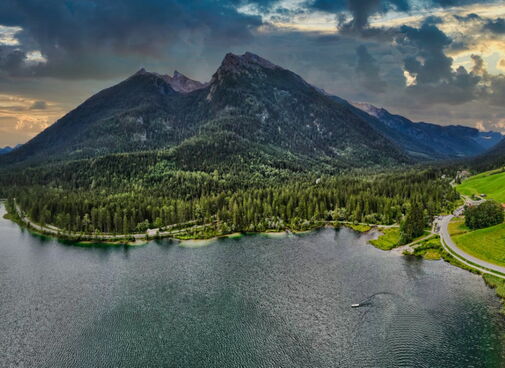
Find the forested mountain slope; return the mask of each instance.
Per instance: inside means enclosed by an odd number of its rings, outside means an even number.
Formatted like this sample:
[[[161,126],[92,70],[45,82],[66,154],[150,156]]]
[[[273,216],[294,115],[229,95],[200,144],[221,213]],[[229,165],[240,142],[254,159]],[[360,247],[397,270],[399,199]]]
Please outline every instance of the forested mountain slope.
[[[403,116],[392,114],[383,108],[379,108],[369,104],[357,103],[355,106],[368,114],[371,118],[361,114],[370,124],[406,150],[410,155],[424,159],[443,159],[469,157],[478,155],[488,150],[500,142],[503,137],[499,132],[482,132],[474,128],[456,125],[443,126],[435,124],[420,122],[415,123]]]
[[[478,171],[484,171],[497,168],[505,165],[505,137],[498,144],[488,151],[483,154],[464,162],[465,166],[469,166]]]
[[[338,97],[329,95],[304,81],[300,76],[251,53],[241,55],[227,54],[208,84],[197,82],[177,72],[172,76],[148,72],[142,69],[121,83],[97,93],[30,141],[12,152],[0,157],[0,167],[40,164],[54,161],[86,159],[116,153],[163,152],[163,157],[179,169],[211,171],[215,169],[241,171],[255,169],[262,166],[295,171],[338,171],[342,169],[373,167],[378,168],[422,161],[476,156],[496,144],[503,136],[493,132],[483,133],[468,127],[415,123],[405,118],[367,104],[353,105]]]
[[[357,167],[391,165],[410,161],[401,148],[380,133],[370,129],[369,123],[359,116],[346,104],[339,103],[307,83],[297,75],[253,54],[247,53],[241,56],[228,53],[209,83],[203,84],[189,80],[178,73],[171,77],[141,70],[126,80],[95,95],[16,151],[3,157],[0,162],[4,164],[93,157],[110,153],[169,149],[175,162],[185,169],[201,169],[218,164],[246,165],[249,160],[270,165],[280,161],[286,166],[311,168],[315,163],[335,167]]]

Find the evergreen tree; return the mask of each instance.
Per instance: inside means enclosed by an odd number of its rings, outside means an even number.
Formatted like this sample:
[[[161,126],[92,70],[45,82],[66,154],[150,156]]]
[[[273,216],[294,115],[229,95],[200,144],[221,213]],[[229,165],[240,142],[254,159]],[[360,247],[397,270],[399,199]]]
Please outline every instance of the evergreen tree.
[[[401,224],[401,243],[404,244],[410,243],[414,238],[421,236],[424,232],[425,225],[424,212],[422,208],[418,203],[414,203],[410,208]]]

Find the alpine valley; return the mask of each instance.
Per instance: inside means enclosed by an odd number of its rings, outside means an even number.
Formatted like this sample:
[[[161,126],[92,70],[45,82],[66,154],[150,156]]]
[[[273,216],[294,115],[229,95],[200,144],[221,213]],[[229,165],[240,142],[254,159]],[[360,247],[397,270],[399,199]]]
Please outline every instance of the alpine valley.
[[[280,368],[432,368],[505,368],[505,0],[0,0],[0,368]]]
[[[241,55],[227,54],[208,83],[195,82],[177,71],[171,76],[140,70],[119,84],[99,92],[25,144],[0,155],[0,226],[2,233],[0,268],[1,299],[0,336],[9,366],[87,367],[108,366],[260,367],[407,366],[503,366],[503,342],[499,300],[485,283],[505,299],[502,257],[504,227],[502,206],[483,197],[503,198],[505,150],[502,134],[465,127],[418,123],[366,103],[352,103],[309,84],[298,75],[251,53]],[[486,204],[471,208],[470,226],[490,225],[486,229],[469,229],[460,218],[464,202],[472,206],[482,200]],[[485,168],[499,169],[465,180],[469,174]],[[465,271],[483,274],[483,280]]]
[[[39,230],[79,239],[94,237],[117,239],[142,234],[173,236],[167,229],[178,227],[177,237],[209,237],[235,232],[277,230],[308,230],[333,221],[380,224],[392,224],[411,219],[418,227],[403,229],[402,242],[407,242],[419,235],[437,213],[452,209],[458,196],[447,180],[456,168],[445,163],[478,156],[501,146],[502,134],[460,126],[443,126],[427,123],[418,123],[368,104],[349,102],[313,86],[296,74],[247,51],[244,55],[227,54],[209,82],[201,83],[176,72],[171,76],[140,70],[122,82],[96,94],[28,142],[0,156],[2,196],[9,198],[10,211]]]

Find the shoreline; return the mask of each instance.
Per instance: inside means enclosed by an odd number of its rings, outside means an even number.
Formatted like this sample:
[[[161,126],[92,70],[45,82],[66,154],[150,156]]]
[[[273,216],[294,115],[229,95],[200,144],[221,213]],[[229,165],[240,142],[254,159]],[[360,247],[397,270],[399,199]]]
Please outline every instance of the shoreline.
[[[361,234],[376,232],[377,236],[366,243],[377,249],[399,255],[420,257],[427,260],[441,260],[473,273],[482,274],[478,270],[461,263],[450,254],[440,254],[440,258],[430,259],[412,252],[397,252],[406,245],[398,245],[388,249],[384,249],[373,242],[385,234],[388,229],[400,228],[398,224],[389,225],[361,223],[357,224],[347,221],[322,221],[305,230],[296,230],[290,229],[280,230],[272,229],[261,232],[235,232],[224,234],[218,234],[208,237],[200,237],[196,235],[183,235],[178,238],[177,234],[183,234],[187,231],[195,230],[195,226],[176,230],[172,232],[163,232],[150,230],[142,234],[74,234],[62,234],[59,229],[49,224],[47,232],[33,227],[29,219],[20,217],[19,213],[13,214],[6,212],[4,218],[14,222],[19,226],[36,235],[52,238],[70,245],[81,246],[99,245],[106,246],[122,246],[135,247],[147,245],[151,241],[164,239],[176,242],[182,247],[195,248],[205,246],[226,238],[235,239],[250,235],[256,235],[274,238],[280,238],[292,235],[305,235],[324,228],[338,229],[344,227]],[[420,238],[406,246],[420,245],[424,242],[424,238]],[[204,224],[196,227],[204,227],[210,225]],[[177,228],[179,224],[169,225]],[[440,241],[440,245],[443,251],[443,245]],[[37,224],[40,229],[44,227]],[[435,235],[431,234],[428,238]]]
[[[75,236],[61,235],[61,233],[45,232],[34,228],[20,218],[7,212],[3,217],[17,224],[20,228],[25,229],[34,235],[48,237],[72,246],[108,246],[113,247],[120,246],[135,247],[144,246],[155,240],[168,240],[176,242],[180,247],[197,248],[212,244],[222,239],[237,239],[248,235],[259,236],[263,236],[273,238],[281,238],[296,235],[306,235],[325,228],[330,228],[337,229],[344,227],[352,231],[362,234],[376,232],[376,240],[385,234],[384,230],[400,227],[396,224],[392,225],[368,224],[356,224],[346,221],[338,222],[326,222],[318,224],[307,230],[297,230],[287,229],[282,231],[276,230],[268,230],[261,232],[236,232],[225,234],[220,234],[209,237],[191,237],[186,235],[179,238],[173,234],[162,234],[151,236],[146,232],[145,234],[129,234],[125,235],[105,234],[103,238],[96,234],[76,234]],[[383,249],[377,245],[370,239],[367,244],[379,250],[399,255],[419,257],[428,260],[441,260],[457,267],[476,274],[483,275],[480,271],[474,268],[461,263],[450,254],[440,254],[440,258],[436,259],[429,259],[421,255],[417,255],[412,253],[398,252],[399,249],[406,246],[399,245],[389,249]],[[107,236],[113,236],[118,239],[108,239]],[[410,245],[415,245],[422,244],[422,241],[415,244],[411,243]],[[182,232],[189,229],[181,229],[176,231]],[[58,228],[49,229],[54,231]]]
[[[97,245],[112,246],[117,246],[121,245],[133,247],[147,245],[150,241],[164,239],[176,241],[182,246],[191,247],[198,247],[210,244],[224,238],[238,238],[248,235],[259,235],[274,238],[283,237],[293,235],[300,235],[309,234],[323,228],[332,228],[337,229],[341,227],[345,227],[356,232],[364,234],[374,230],[380,230],[381,228],[394,227],[399,225],[361,224],[353,224],[349,222],[332,222],[323,222],[316,224],[311,228],[306,230],[296,230],[288,229],[279,231],[274,229],[261,232],[236,232],[225,234],[220,234],[209,237],[193,237],[185,235],[179,238],[176,232],[169,233],[157,232],[152,235],[147,232],[144,234],[127,234],[123,235],[119,234],[76,234],[62,233],[61,230],[53,226],[47,227],[47,231],[43,230],[43,226],[37,224],[38,229],[31,225],[31,220],[22,219],[18,214],[13,215],[7,211],[3,218],[10,220],[22,228],[36,235],[49,237],[72,245],[81,246]],[[175,230],[178,232],[191,231],[191,228]],[[205,225],[197,225],[204,227]]]
[[[186,248],[198,248],[207,246],[217,242],[222,239],[237,239],[249,235],[256,235],[274,238],[286,237],[292,235],[306,235],[324,228],[330,228],[337,229],[345,227],[352,231],[363,234],[369,233],[373,231],[379,231],[378,237],[385,234],[382,230],[397,227],[397,225],[374,225],[360,224],[356,225],[348,222],[340,222],[322,223],[307,230],[292,230],[276,231],[276,230],[261,232],[235,232],[227,234],[223,234],[207,238],[201,238],[181,239],[171,236],[159,236],[151,237],[146,233],[143,238],[134,238],[133,242],[131,236],[125,236],[121,239],[116,240],[106,239],[85,239],[79,240],[66,238],[53,233],[45,233],[31,227],[20,218],[7,212],[3,217],[17,224],[20,228],[25,229],[34,235],[49,237],[72,246],[91,247],[96,246],[115,247],[119,246],[134,247],[138,247],[148,245],[150,241],[164,239],[171,240],[177,242],[177,245]],[[505,281],[495,276],[483,273],[477,269],[461,262],[450,253],[445,251],[442,239],[439,239],[441,250],[439,257],[431,259],[422,254],[400,252],[396,251],[403,246],[397,246],[391,249],[382,249],[369,240],[368,245],[382,251],[403,256],[418,257],[428,261],[442,261],[456,267],[479,276],[488,287],[495,290],[496,296],[500,299],[502,306],[500,313],[505,316]],[[423,241],[417,244],[423,245]]]

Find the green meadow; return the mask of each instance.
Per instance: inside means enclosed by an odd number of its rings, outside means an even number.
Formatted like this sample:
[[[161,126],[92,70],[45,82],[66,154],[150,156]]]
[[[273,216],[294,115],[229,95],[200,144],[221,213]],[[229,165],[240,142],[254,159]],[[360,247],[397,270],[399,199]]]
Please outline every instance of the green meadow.
[[[400,238],[401,236],[399,228],[384,228],[379,230],[383,233],[377,239],[369,241],[371,244],[378,248],[382,250],[390,250],[398,246],[399,246]]]
[[[469,230],[464,224],[464,220],[457,218],[449,226],[449,231],[454,242],[464,251],[478,258],[500,266],[505,266],[505,223],[490,227],[473,231]]]
[[[473,176],[466,180],[462,184],[455,186],[459,193],[469,196],[475,195],[486,194],[488,198],[493,199],[501,203],[505,203],[505,171],[502,169],[490,171]]]

